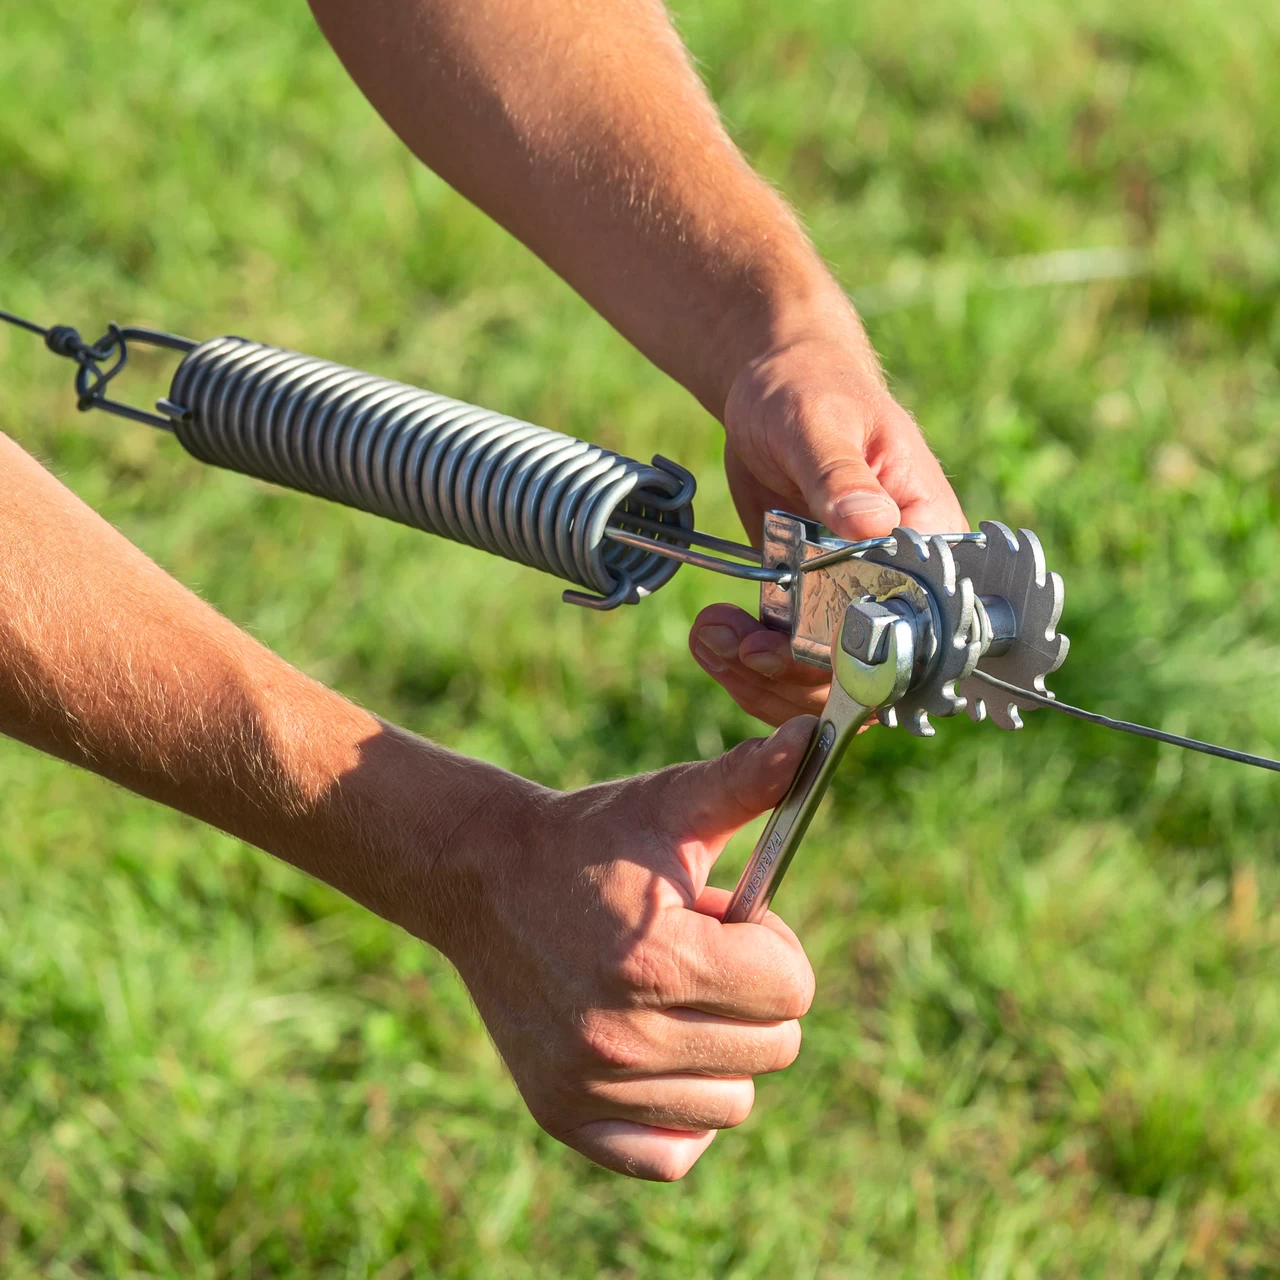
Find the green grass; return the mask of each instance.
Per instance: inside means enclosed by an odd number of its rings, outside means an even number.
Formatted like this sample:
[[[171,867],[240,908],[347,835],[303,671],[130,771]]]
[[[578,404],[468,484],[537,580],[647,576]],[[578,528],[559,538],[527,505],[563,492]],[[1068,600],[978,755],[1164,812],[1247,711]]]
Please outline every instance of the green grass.
[[[1280,856],[1273,777],[1041,715],[1019,736],[949,721],[929,743],[878,731],[858,742],[778,904],[804,938],[820,980],[800,1062],[760,1087],[756,1113],[673,1188],[632,1184],[596,1171],[540,1134],[525,1113],[448,965],[385,925],[265,857],[13,744],[0,743],[0,1267],[9,1276],[964,1276],[1273,1275],[1280,1267]],[[851,289],[926,276],[937,284],[871,324],[900,393],[926,427],[971,515],[1035,527],[1066,582],[1071,656],[1054,685],[1069,700],[1251,749],[1278,750],[1280,558],[1280,13],[1273,0],[937,1],[875,7],[830,0],[682,0],[679,19],[740,142],[802,210],[822,250]],[[431,386],[644,456],[660,449],[700,474],[702,526],[732,531],[714,424],[507,237],[407,158],[346,81],[298,2],[48,1],[0,6],[0,304],[93,331],[114,317],[202,336],[237,331]],[[687,621],[726,584],[688,571],[644,607],[601,618],[561,606],[552,580],[354,513],[205,469],[147,429],[73,413],[64,363],[0,334],[0,423],[171,571],[294,662],[419,732],[562,787],[713,753],[754,730],[685,655]],[[1052,289],[984,288],[992,259],[1083,246],[1132,246],[1150,262],[1141,279]],[[164,389],[168,359],[146,357],[126,389],[138,403]]]

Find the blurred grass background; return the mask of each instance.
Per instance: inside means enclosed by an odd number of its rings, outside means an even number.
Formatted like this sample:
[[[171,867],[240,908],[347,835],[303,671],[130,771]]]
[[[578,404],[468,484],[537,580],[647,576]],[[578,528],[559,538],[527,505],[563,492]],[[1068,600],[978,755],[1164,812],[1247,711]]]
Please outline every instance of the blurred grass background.
[[[1280,1268],[1280,883],[1272,776],[1038,715],[1018,737],[959,720],[927,742],[877,731],[856,745],[779,903],[813,957],[820,988],[799,1063],[761,1086],[756,1112],[676,1187],[639,1186],[598,1172],[538,1133],[447,964],[330,892],[251,850],[15,745],[0,742],[0,1267],[12,1276],[957,1276],[1274,1275]],[[902,397],[922,421],[972,516],[1034,526],[1066,580],[1071,659],[1053,683],[1068,700],[1251,749],[1276,752],[1280,432],[1280,12],[1272,0],[922,1],[906,8],[816,0],[680,0],[677,15],[737,139],[798,206],[845,284],[876,302],[870,326]],[[109,318],[201,336],[238,331],[468,398],[644,457],[660,449],[700,474],[702,527],[732,533],[715,425],[523,250],[404,154],[347,81],[299,2],[50,1],[0,6],[0,303],[95,335]],[[554,581],[377,520],[200,467],[158,433],[72,410],[68,369],[26,335],[0,333],[0,423],[154,557],[290,660],[417,731],[561,787],[715,753],[755,729],[690,662],[683,639],[695,610],[736,587],[687,571],[645,607],[601,617],[561,606]],[[999,259],[1097,246],[1131,249],[1145,264],[1138,278],[1050,288],[1008,286]],[[162,393],[170,360],[139,356],[130,399]]]

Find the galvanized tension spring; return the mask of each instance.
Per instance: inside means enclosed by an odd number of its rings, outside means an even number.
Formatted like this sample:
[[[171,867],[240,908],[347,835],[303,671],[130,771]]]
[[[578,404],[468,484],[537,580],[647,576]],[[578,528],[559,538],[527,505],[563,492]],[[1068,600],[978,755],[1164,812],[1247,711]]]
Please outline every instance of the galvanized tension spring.
[[[834,616],[808,648],[798,631],[805,602],[804,580],[823,580],[851,561],[894,563],[899,536],[854,543],[833,539],[797,517],[775,514],[813,536],[793,562],[693,529],[694,476],[660,456],[647,465],[572,437],[401,383],[279,348],[228,335],[199,342],[153,329],[113,325],[92,345],[70,326],[45,326],[0,309],[0,320],[42,337],[49,350],[74,362],[78,409],[98,409],[170,432],[199,460],[379,515],[553,574],[584,589],[564,591],[565,601],[602,611],[635,602],[666,584],[682,563],[761,584],[763,621],[791,631],[796,657],[828,667]],[[972,665],[965,675],[1013,699],[1113,729],[1279,772],[1279,762],[1061,704],[1048,690],[1030,689]],[[182,353],[169,393],[151,413],[107,397],[108,384],[126,367],[131,343]],[[971,556],[987,549],[987,533],[943,535],[939,542]],[[947,592],[926,584],[921,600],[936,613]],[[988,626],[1004,626],[995,603],[973,615]],[[918,711],[915,732],[927,732],[927,716]],[[891,724],[895,716],[887,706],[878,716]],[[777,600],[790,602],[780,617]],[[881,598],[871,589],[861,599]]]

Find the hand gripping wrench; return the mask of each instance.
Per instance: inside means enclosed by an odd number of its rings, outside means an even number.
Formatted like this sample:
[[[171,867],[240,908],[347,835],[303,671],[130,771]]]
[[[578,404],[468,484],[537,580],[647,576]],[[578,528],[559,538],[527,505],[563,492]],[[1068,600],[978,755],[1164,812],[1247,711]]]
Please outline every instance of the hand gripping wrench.
[[[771,900],[818,807],[844,751],[859,729],[876,715],[876,711],[901,699],[910,684],[914,659],[913,629],[907,620],[890,609],[869,601],[855,601],[847,606],[837,635],[831,638],[833,676],[829,695],[797,774],[783,800],[773,812],[738,883],[723,918],[725,923],[758,922],[765,916]]]

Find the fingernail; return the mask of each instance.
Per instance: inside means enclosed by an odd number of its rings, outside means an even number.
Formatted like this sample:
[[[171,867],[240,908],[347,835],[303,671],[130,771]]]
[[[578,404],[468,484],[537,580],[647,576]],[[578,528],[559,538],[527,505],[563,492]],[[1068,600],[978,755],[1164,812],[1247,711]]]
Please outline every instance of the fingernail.
[[[742,655],[741,661],[743,665],[756,672],[770,678],[775,677],[782,673],[786,664],[780,655],[766,651]]]
[[[731,628],[715,625],[701,628],[697,640],[721,658],[732,659],[737,655],[740,641],[736,633]]]
[[[838,518],[848,518],[886,509],[893,504],[884,494],[865,491],[860,491],[847,494],[836,500],[832,505],[833,514]]]
[[[695,647],[695,656],[706,669],[714,673],[719,673],[727,670],[726,665],[717,658],[699,642]]]

